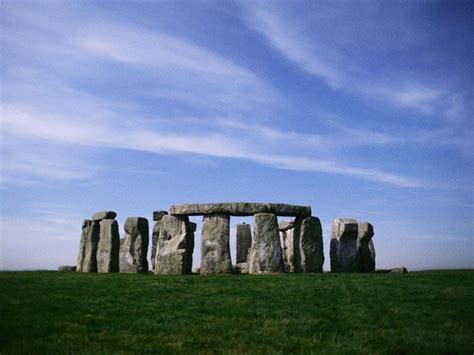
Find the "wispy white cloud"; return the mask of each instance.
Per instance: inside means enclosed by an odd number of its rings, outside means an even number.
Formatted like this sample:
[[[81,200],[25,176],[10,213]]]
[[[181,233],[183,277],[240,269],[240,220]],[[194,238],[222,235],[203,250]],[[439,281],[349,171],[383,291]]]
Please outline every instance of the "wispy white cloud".
[[[304,71],[320,79],[334,90],[339,90],[356,95],[362,95],[371,98],[379,98],[395,106],[411,109],[428,115],[439,114],[445,117],[466,118],[466,98],[444,81],[429,76],[425,78],[414,75],[413,71],[386,70],[380,73],[362,56],[381,55],[387,46],[397,49],[400,44],[416,46],[426,40],[422,34],[413,29],[402,29],[400,24],[396,25],[388,20],[371,31],[358,23],[357,31],[351,30],[351,23],[356,20],[352,14],[353,6],[346,4],[342,5],[335,3],[319,4],[315,11],[310,5],[306,12],[299,8],[296,16],[293,10],[298,7],[298,2],[289,3],[257,1],[242,1],[245,21],[274,48]],[[397,43],[391,42],[384,45],[378,41],[374,32],[376,28],[385,29],[389,35],[396,35]],[[369,50],[369,46],[375,47],[377,52]],[[370,19],[377,23],[377,15]],[[363,15],[370,17],[370,12]]]

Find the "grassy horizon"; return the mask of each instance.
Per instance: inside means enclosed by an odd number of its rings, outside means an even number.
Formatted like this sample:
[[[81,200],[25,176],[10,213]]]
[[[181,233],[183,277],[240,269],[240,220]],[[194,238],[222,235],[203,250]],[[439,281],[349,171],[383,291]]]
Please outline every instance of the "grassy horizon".
[[[265,352],[372,353],[376,352],[461,353],[473,353],[474,344],[474,270],[450,270],[414,272],[406,274],[285,274],[281,275],[161,276],[150,274],[95,274],[39,271],[33,272],[0,272],[0,353],[62,353],[211,352]]]

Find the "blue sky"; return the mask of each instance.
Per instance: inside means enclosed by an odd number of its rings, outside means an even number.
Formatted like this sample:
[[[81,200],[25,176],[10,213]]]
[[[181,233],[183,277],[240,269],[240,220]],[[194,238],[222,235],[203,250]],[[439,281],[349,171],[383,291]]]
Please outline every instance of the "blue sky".
[[[378,268],[405,265],[410,269],[474,267],[474,231],[473,62],[474,5],[468,1],[125,1],[4,1],[0,2],[1,46],[1,208],[0,269],[50,268],[75,263],[83,219],[100,210],[116,210],[121,228],[127,215],[151,218],[151,213],[177,203],[238,201],[279,202],[309,205],[322,221],[326,256],[325,270],[329,268],[330,223],[336,217],[351,217],[374,224]],[[196,234],[195,266],[199,266],[199,229]],[[250,218],[232,218],[232,235],[237,224]]]

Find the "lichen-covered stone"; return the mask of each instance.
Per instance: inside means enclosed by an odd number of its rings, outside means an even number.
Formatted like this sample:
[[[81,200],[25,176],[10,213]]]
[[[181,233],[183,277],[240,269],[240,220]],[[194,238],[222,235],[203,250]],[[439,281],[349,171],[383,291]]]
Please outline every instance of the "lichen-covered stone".
[[[155,259],[155,274],[182,274],[191,273],[192,267],[192,256],[194,248],[194,232],[195,226],[189,222],[188,216],[181,216],[165,215],[161,220],[157,247]]]
[[[236,263],[246,263],[248,259],[248,255],[252,240],[251,233],[251,225],[244,223],[242,224],[238,224],[236,230],[236,242],[237,246],[236,251]]]
[[[280,242],[278,223],[276,215],[269,213],[259,213],[254,216],[254,222],[252,243],[249,258],[249,273],[253,274],[262,273],[282,272],[284,267],[283,262],[282,250]]]
[[[112,211],[105,211],[101,212],[98,212],[94,213],[91,219],[94,221],[100,221],[104,219],[115,219],[116,215],[117,215],[116,212]]]
[[[76,266],[76,271],[81,272],[83,271],[83,265],[85,257],[85,249],[87,241],[90,231],[92,221],[88,219],[85,219],[82,224],[82,232],[81,236],[79,249]]]
[[[311,206],[300,206],[277,203],[259,203],[239,202],[237,203],[216,203],[194,204],[175,205],[170,207],[170,213],[173,215],[185,215],[190,216],[197,215],[218,214],[222,214],[240,216],[250,216],[259,213],[270,213],[283,216],[299,216],[306,217],[311,215]]]
[[[96,221],[91,221],[85,241],[84,246],[84,256],[81,271],[84,272],[97,272],[97,251],[100,234],[100,222]]]
[[[330,248],[331,266],[331,272],[352,272],[357,271],[356,258],[357,254],[358,234],[358,225],[356,220],[352,219],[344,219],[338,218],[333,221],[332,226],[332,236]]]
[[[357,271],[362,272],[375,272],[375,249],[373,243],[372,238],[374,234],[373,227],[370,223],[366,222],[358,223],[358,246],[356,259],[356,263]]]
[[[218,215],[206,215],[203,217],[203,221],[201,229],[201,274],[211,274],[232,273],[232,266],[229,239],[229,233],[230,229],[229,224],[229,216],[217,214]]]
[[[161,220],[163,216],[168,215],[168,212],[166,211],[159,210],[161,211],[154,211],[153,214],[153,221],[159,221]]]
[[[324,260],[323,241],[321,224],[319,218],[315,217],[307,217],[302,222],[300,232],[300,245],[301,267],[301,271],[306,272],[322,272]]]
[[[156,253],[159,236],[160,225],[161,217],[160,220],[156,221],[152,233],[152,245],[150,258],[151,262],[151,269],[155,271],[155,263]]]
[[[148,219],[141,217],[128,217],[124,226],[125,235],[120,241],[120,261],[119,266],[120,272],[137,273],[144,273],[148,272],[148,266],[147,255],[149,239],[149,230]]]
[[[118,224],[116,220],[108,219],[104,219],[100,221],[100,234],[97,252],[97,266],[98,272],[104,273],[113,272],[119,272],[119,257],[120,241]]]

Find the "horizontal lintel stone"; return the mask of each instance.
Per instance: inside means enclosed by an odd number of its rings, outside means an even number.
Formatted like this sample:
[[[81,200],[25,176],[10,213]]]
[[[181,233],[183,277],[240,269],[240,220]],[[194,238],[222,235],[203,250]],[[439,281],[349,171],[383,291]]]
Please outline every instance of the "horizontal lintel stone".
[[[311,215],[311,206],[301,206],[277,203],[255,203],[239,202],[237,203],[217,203],[195,204],[188,204],[174,205],[170,207],[170,214],[175,215],[187,215],[189,216],[215,214],[223,214],[237,216],[251,216],[258,213],[271,213],[280,216],[297,216],[306,217]]]

